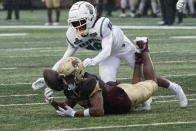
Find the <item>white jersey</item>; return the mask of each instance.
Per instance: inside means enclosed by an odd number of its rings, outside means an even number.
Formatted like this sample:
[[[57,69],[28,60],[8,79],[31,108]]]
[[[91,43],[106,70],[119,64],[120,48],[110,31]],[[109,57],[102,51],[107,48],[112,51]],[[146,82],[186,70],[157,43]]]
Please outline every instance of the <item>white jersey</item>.
[[[68,28],[66,35],[66,42],[74,48],[78,48],[79,47],[84,48],[88,50],[98,50],[98,51],[102,50],[102,45],[105,44],[109,44],[107,43],[102,43],[102,39],[103,39],[109,35],[112,34],[112,46],[111,55],[115,55],[124,51],[124,48],[126,48],[126,50],[130,50],[135,49],[134,45],[129,41],[121,30],[121,29],[115,26],[112,26],[112,25],[109,19],[105,17],[100,17],[102,18],[99,18],[93,27],[94,28],[89,29],[89,34],[85,37],[77,37],[77,33],[75,29],[71,27]]]
[[[93,27],[88,30],[88,35],[84,37],[78,36],[78,33],[76,29],[70,26],[67,31],[66,34],[66,41],[68,45],[68,47],[63,57],[54,65],[53,70],[57,70],[59,65],[62,60],[68,57],[73,55],[78,48],[84,48],[88,50],[95,50],[99,51],[98,55],[93,58],[96,64],[101,62],[105,60],[110,56],[113,56],[118,57],[123,59],[123,57],[122,56],[127,54],[127,52],[135,52],[135,47],[130,41],[124,34],[120,28],[113,26],[112,25],[109,19],[105,17],[100,17],[96,22]]]

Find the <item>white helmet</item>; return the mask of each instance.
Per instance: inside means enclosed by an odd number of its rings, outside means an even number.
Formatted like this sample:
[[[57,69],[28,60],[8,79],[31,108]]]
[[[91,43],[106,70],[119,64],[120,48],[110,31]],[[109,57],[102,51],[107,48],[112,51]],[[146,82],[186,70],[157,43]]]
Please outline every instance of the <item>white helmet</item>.
[[[72,5],[72,6],[69,12],[68,20],[68,24],[72,26],[76,29],[78,30],[79,27],[86,25],[86,29],[84,30],[88,29],[87,30],[92,27],[97,17],[97,13],[95,7],[91,4],[89,2],[83,1],[79,1]]]

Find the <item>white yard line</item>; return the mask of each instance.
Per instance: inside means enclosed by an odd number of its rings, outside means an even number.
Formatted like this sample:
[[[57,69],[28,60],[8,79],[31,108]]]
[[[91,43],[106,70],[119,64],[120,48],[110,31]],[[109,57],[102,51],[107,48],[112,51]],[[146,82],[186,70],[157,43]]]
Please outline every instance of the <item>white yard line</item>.
[[[32,55],[30,56],[0,56],[0,57],[9,58],[26,58],[39,57],[58,57],[63,55]]]
[[[9,106],[7,107],[14,106],[24,106],[34,105],[38,105],[42,104],[40,105],[44,104],[48,104],[46,103],[26,103],[24,104],[0,104],[0,107],[5,107]],[[155,103],[169,103],[178,102],[178,100],[162,100],[158,101],[160,100],[156,100],[152,102]],[[196,99],[192,98],[190,99],[187,100],[189,101],[195,101]],[[66,98],[64,97],[52,97],[55,98]]]
[[[46,103],[27,103],[23,104],[0,104],[0,107],[4,107],[17,106],[24,106],[35,105],[39,105],[48,104]]]
[[[21,51],[27,51],[36,50],[40,50],[40,52],[53,51],[64,51],[66,50],[61,48],[65,48],[65,46],[61,47],[55,47],[55,50],[54,47],[50,47],[38,48],[15,48],[9,49],[11,48],[5,49],[0,49],[0,50],[5,51],[18,51],[16,52]],[[196,53],[196,50],[185,50],[181,51],[155,51],[151,52],[151,54],[155,54],[159,53],[157,54],[161,53],[159,54],[164,53],[192,53],[190,54]],[[85,50],[78,50],[77,53],[87,53],[91,52],[93,53],[97,51]]]
[[[196,74],[183,74],[181,75],[167,75],[162,77],[189,77],[196,76]]]
[[[183,74],[179,75],[168,75],[162,76],[167,78],[172,77],[177,77],[175,78],[180,77],[189,77],[196,76],[196,74]],[[21,85],[30,85],[33,83],[1,83],[0,86],[8,86]],[[132,79],[127,77],[125,78],[117,78],[117,80],[127,80]]]
[[[18,97],[25,96],[29,97],[30,96],[35,96],[40,94],[18,94],[16,95],[8,95],[0,96],[1,97]]]
[[[178,100],[163,100],[159,101],[153,101],[156,103],[169,103],[178,102]],[[188,99],[188,101],[195,101],[196,99]]]
[[[40,94],[16,94],[14,95],[8,95],[0,96],[1,97],[18,97],[25,96],[29,97],[30,96],[35,96]],[[171,98],[176,96],[174,95],[167,95],[165,96],[152,96],[152,99],[165,98]],[[194,96],[196,96],[196,94],[186,94],[187,97]],[[65,96],[62,96],[58,97],[52,97],[57,99],[60,98],[65,98]]]
[[[105,126],[97,126],[91,127],[75,128],[69,128],[61,129],[47,130],[44,131],[72,131],[77,130],[75,131],[84,130],[90,130],[101,129],[99,130],[104,129],[124,128],[137,127],[142,127],[157,126],[161,126],[174,125],[178,125],[191,124],[195,124],[196,122],[196,121],[192,121],[180,122],[175,122],[177,121],[173,122],[159,123],[141,124],[137,124],[123,125],[119,125],[111,126],[113,125]]]
[[[169,38],[176,39],[196,39],[196,36],[173,36]]]
[[[1,83],[0,86],[7,86],[20,85],[31,85],[33,83],[8,83],[10,84],[6,83]]]
[[[0,68],[0,70],[14,70],[18,68],[16,68]]]
[[[155,61],[152,63],[157,64],[162,64],[160,63],[165,64],[169,63],[167,64],[176,63],[195,63],[196,61],[196,60],[189,60],[185,61],[156,61],[158,62]],[[0,68],[0,70],[12,70],[19,69],[14,67],[11,68],[7,67],[9,68],[4,67],[2,68]],[[116,78],[119,80],[125,80],[130,78]],[[17,56],[15,56],[14,56],[10,57],[10,58],[14,57],[12,58],[16,57]],[[194,76],[196,74],[189,74]],[[18,56],[17,57],[19,57],[23,57],[22,56]],[[59,56],[57,55],[52,55],[55,56]],[[36,56],[39,57],[41,56]],[[26,57],[25,55],[24,57]],[[32,55],[31,57],[33,57]],[[42,68],[41,66],[40,68]],[[182,76],[181,74],[180,76]]]
[[[171,77],[189,77],[196,76],[196,74],[181,74],[179,75],[165,75],[161,77],[165,77],[168,78]],[[125,77],[123,78],[122,76],[121,78],[117,78],[117,80],[128,80],[132,78]]]
[[[162,64],[167,63],[183,63],[192,62],[196,62],[196,60],[189,60],[185,61],[162,61],[156,62],[156,61],[152,63],[164,63]]]
[[[26,36],[28,34],[26,33],[0,33],[0,37],[4,37],[15,36]]]
[[[176,29],[174,30],[180,29],[184,29],[195,30],[196,28],[196,26],[117,26],[123,29],[158,29],[156,30],[164,29],[173,29],[171,30]]]
[[[176,96],[174,95],[168,95],[166,96],[152,96],[152,99],[165,98],[171,98]],[[190,96],[188,97],[192,96],[196,96],[196,94],[186,94],[187,97]]]
[[[14,29],[12,28],[19,29],[55,29],[68,28],[68,26],[50,26],[36,25],[12,25],[10,26],[0,26],[0,29]]]
[[[196,26],[117,26],[123,29],[159,29],[157,30],[164,29],[173,29],[171,30],[176,29],[174,30],[178,29],[182,29],[195,30],[196,28]],[[67,26],[51,26],[35,25],[13,25],[11,26],[0,26],[0,29],[14,29],[12,28],[19,29],[63,29],[61,28],[65,29],[69,27]]]

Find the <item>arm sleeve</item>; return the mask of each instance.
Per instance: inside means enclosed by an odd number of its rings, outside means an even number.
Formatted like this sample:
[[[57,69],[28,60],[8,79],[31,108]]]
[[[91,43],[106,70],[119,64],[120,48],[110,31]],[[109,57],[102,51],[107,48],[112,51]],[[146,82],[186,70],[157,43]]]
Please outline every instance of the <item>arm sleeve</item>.
[[[66,58],[71,56],[75,53],[78,48],[73,48],[72,46],[68,44],[68,47],[65,53],[64,52],[64,56],[52,67],[52,70],[57,71],[58,71],[59,64]]]
[[[100,29],[101,33],[102,41],[101,46],[102,44],[102,49],[100,53],[92,59],[96,62],[94,63],[98,63],[104,60],[109,56],[110,56],[112,48],[113,41],[112,32],[112,25],[109,19],[107,17],[104,22],[103,20],[103,27],[102,25]]]

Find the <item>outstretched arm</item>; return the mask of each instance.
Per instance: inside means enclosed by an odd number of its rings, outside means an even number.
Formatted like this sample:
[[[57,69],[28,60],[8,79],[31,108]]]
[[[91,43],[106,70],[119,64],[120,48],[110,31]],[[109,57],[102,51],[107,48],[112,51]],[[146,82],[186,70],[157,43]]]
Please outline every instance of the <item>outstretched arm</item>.
[[[92,59],[88,58],[83,61],[83,63],[84,67],[89,66],[93,66],[99,63],[104,60],[109,56],[110,56],[112,48],[112,41],[113,43],[112,38],[112,33],[110,33],[110,34],[102,39],[102,49],[100,53],[99,51],[99,54],[93,58]]]
[[[52,98],[53,90],[47,87],[46,89],[45,87],[44,97],[45,95],[45,101],[49,104],[51,104],[57,111],[58,109],[58,107],[64,108],[65,105],[68,105],[72,107],[73,108],[76,104],[77,103],[71,100],[66,98],[64,102],[59,102],[55,101],[53,97]]]
[[[76,103],[68,99],[64,99],[66,100],[63,102],[58,102],[54,100],[51,102],[51,104],[57,111],[58,109],[58,107],[64,108],[65,105],[67,105],[73,108],[76,104]]]
[[[53,66],[52,70],[57,71],[60,63],[66,58],[71,56],[75,53],[78,48],[75,48],[71,47],[68,43],[68,47],[65,53],[64,52],[64,56]]]
[[[95,60],[97,64],[98,63],[104,60],[109,56],[110,56],[112,48],[112,41],[113,43],[112,38],[112,33],[106,37],[102,39],[102,50],[97,56],[93,58],[94,62]]]
[[[57,107],[59,108],[55,111],[60,115],[62,116],[77,117],[83,117],[98,116],[103,116],[104,114],[103,102],[102,91],[97,91],[90,99],[91,107],[82,111],[76,111],[69,106],[65,105],[64,108],[60,107]]]
[[[83,62],[84,67],[89,66],[93,66],[99,63],[109,57],[111,53],[113,41],[112,30],[112,25],[109,19],[108,18],[104,18],[102,22],[103,22],[101,27],[100,28],[100,36],[102,39],[101,43],[102,49],[99,53],[98,55],[91,59],[89,58],[85,59]]]
[[[91,106],[91,107],[83,111],[76,112],[75,115],[75,116],[79,117],[84,116],[102,116],[104,115],[103,100],[102,91],[99,91],[97,92],[92,96],[90,100]]]

